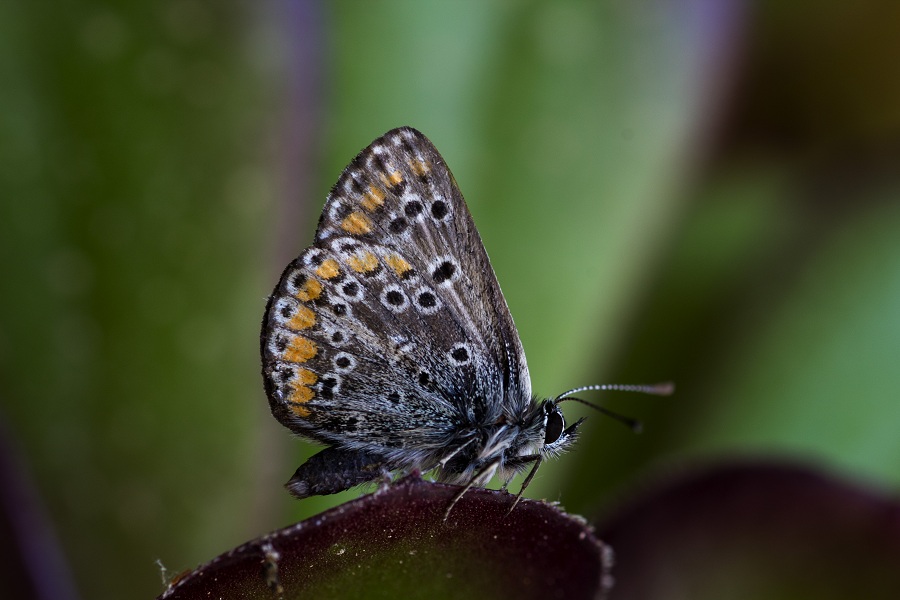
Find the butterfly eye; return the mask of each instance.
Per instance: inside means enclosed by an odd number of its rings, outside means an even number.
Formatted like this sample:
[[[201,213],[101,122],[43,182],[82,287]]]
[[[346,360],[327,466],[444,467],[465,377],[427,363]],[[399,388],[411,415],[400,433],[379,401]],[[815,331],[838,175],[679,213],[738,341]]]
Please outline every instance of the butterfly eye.
[[[557,441],[561,436],[565,426],[565,422],[562,413],[554,407],[554,410],[548,414],[546,423],[544,444],[547,445],[551,444]]]

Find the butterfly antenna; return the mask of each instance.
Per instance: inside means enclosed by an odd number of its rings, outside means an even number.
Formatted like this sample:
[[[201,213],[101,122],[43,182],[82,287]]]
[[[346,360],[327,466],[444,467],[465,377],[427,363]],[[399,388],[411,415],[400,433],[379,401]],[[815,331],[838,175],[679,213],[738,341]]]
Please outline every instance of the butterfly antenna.
[[[661,396],[666,396],[671,395],[674,391],[674,382],[663,382],[655,384],[641,384],[637,385],[629,384],[615,384],[593,385],[585,386],[573,389],[557,396],[556,401],[564,399],[572,394],[579,393],[583,391],[616,391],[635,392]]]
[[[635,392],[661,396],[671,395],[674,391],[674,385],[671,381],[662,383],[633,385],[627,384],[610,384],[585,386],[573,389],[561,394],[554,401],[554,405],[564,401],[574,401],[585,405],[627,426],[635,433],[640,433],[642,429],[642,422],[626,417],[603,407],[579,398],[572,397],[571,394],[587,391],[618,391]]]

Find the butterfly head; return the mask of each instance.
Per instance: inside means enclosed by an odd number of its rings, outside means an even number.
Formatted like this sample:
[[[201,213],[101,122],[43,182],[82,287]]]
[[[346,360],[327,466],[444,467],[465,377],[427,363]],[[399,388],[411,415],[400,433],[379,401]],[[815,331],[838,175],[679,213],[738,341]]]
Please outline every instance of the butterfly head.
[[[603,385],[587,386],[570,390],[554,398],[541,401],[537,403],[541,410],[531,418],[533,434],[529,437],[543,442],[538,445],[542,456],[555,457],[569,449],[576,439],[579,426],[585,421],[584,416],[567,428],[564,415],[560,407],[561,402],[572,401],[583,404],[626,425],[635,432],[640,432],[642,426],[639,421],[625,417],[593,403],[572,396],[572,394],[584,391],[601,390],[611,390],[637,392],[659,395],[668,395],[672,393],[673,386],[669,383],[651,385]]]
[[[549,399],[542,402],[541,407],[541,412],[543,416],[543,424],[542,429],[543,441],[540,447],[540,453],[549,457],[555,457],[568,450],[576,440],[578,428],[586,418],[581,418],[566,428],[566,421],[559,404],[559,399]]]

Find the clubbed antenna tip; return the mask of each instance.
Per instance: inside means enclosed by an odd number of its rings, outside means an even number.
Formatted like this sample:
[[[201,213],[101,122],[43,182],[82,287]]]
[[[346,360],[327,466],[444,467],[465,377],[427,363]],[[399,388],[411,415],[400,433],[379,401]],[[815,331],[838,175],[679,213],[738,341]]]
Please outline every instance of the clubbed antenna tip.
[[[555,403],[566,401],[574,401],[588,406],[626,425],[635,433],[641,433],[643,426],[641,422],[624,416],[582,399],[570,395],[584,391],[614,391],[637,392],[660,396],[668,396],[674,392],[674,382],[663,382],[655,384],[610,384],[586,386],[570,390],[560,395],[555,399]]]
[[[668,396],[673,394],[675,389],[675,383],[670,381],[668,382],[663,382],[648,386],[648,389],[642,390],[649,394],[663,396]]]
[[[652,395],[663,396],[671,395],[674,391],[675,386],[673,382],[662,382],[654,384],[612,384],[592,385],[575,388],[557,396],[556,400],[559,401],[573,394],[585,391],[618,391],[643,393]]]

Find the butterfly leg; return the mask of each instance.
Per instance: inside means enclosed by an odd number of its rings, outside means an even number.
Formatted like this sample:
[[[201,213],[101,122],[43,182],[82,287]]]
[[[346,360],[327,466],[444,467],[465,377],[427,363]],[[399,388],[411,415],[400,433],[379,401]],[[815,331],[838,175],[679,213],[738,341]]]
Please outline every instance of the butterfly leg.
[[[445,512],[444,521],[448,519],[452,510],[456,504],[465,494],[469,490],[479,482],[485,475],[493,473],[500,464],[500,460],[498,459],[489,463],[480,469],[461,490],[454,497]]]
[[[509,515],[519,502],[525,490],[531,482],[543,460],[542,455],[538,454],[522,456],[512,461],[507,461],[506,466],[514,468],[518,466],[523,466],[533,462],[533,466],[523,482],[519,492],[516,496],[512,505],[506,514]],[[508,485],[509,481],[507,481],[504,488]]]
[[[448,462],[454,457],[461,451],[475,440],[469,440],[455,449],[450,453],[439,461],[438,465],[442,468],[445,468]]]
[[[337,493],[358,485],[376,480],[382,477],[384,473],[391,470],[383,456],[362,451],[342,450],[335,448],[327,448],[313,456],[298,468],[293,476],[284,486],[295,497],[299,499],[311,496]]]

